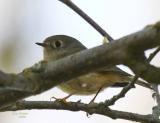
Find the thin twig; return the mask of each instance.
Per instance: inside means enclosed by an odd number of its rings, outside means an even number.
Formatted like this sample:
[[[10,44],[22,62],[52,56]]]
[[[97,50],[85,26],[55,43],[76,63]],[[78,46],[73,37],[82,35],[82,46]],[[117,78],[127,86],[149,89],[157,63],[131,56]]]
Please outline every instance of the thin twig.
[[[155,92],[154,94],[155,100],[156,98],[157,105],[153,107],[153,112],[152,110],[153,117],[159,119],[160,117],[160,96],[158,86],[157,84],[152,84],[152,86]]]
[[[135,82],[138,80],[139,76],[140,75],[136,75],[133,79],[127,86],[122,89],[120,93],[114,96],[110,99],[105,101],[105,105],[108,106],[112,105],[118,100],[121,98],[123,98],[128,91],[133,87]],[[152,62],[151,61],[160,50],[160,47],[158,48],[151,54],[150,55],[148,59],[147,60],[148,62]],[[157,102],[158,100],[159,102],[159,107],[160,105],[160,96],[158,95],[157,95],[159,92],[157,88],[157,86],[155,91],[156,91]]]
[[[152,84],[153,89],[155,92],[153,96],[155,97],[157,104],[154,108],[153,106],[153,112],[152,113],[155,119],[156,117],[158,119],[160,116],[160,95],[158,87],[160,85],[156,84]],[[156,52],[154,52],[149,56],[153,57],[151,59],[160,51],[160,47],[159,47],[154,51]]]
[[[83,11],[70,0],[58,0],[60,1],[69,7],[73,10],[85,20],[91,25],[92,25],[92,27],[96,29],[101,35],[107,37],[108,40],[111,41],[114,39],[103,29],[90,17]]]
[[[149,62],[153,61],[152,60],[157,54],[160,50],[160,47],[158,47],[154,52],[150,54],[149,58],[146,60]]]
[[[108,106],[114,105],[116,101],[120,99],[121,98],[123,98],[130,89],[133,88],[134,84],[138,79],[138,75],[136,75],[130,83],[122,89],[120,93],[114,96],[110,99],[105,101],[105,105]]]

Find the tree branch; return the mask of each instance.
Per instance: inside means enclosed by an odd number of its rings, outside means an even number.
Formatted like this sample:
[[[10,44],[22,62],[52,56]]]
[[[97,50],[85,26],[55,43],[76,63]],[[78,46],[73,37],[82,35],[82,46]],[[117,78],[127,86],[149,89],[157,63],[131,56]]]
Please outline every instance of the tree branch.
[[[155,100],[157,104],[157,105],[153,107],[153,112],[152,110],[153,117],[159,119],[160,117],[160,95],[159,91],[158,86],[157,84],[153,84],[153,86],[155,93],[154,94]]]
[[[59,60],[47,63],[48,62],[40,62],[18,74],[10,74],[0,73],[6,75],[5,83],[3,77],[0,77],[0,84],[3,85],[0,89],[0,106],[2,107],[6,105],[28,96],[40,93],[68,80],[90,72],[93,72],[106,66],[113,66],[119,64],[123,64],[129,66],[136,74],[143,73],[139,76],[151,83],[159,83],[160,69],[147,63],[147,61],[144,55],[144,51],[158,46],[160,45],[160,22],[148,27],[143,29],[143,30],[124,37],[109,44],[105,44],[91,49],[85,50]],[[7,89],[7,93],[3,93],[6,91]]]
[[[91,18],[83,11],[70,0],[58,0],[60,1],[69,7],[79,15],[85,20],[95,29],[103,36],[107,37],[108,40],[111,41],[114,39],[102,28]]]
[[[153,118],[151,114],[147,115],[144,115],[133,113],[122,111],[113,110],[100,103],[98,105],[97,103],[91,104],[86,104],[78,102],[69,102],[65,103],[60,101],[52,101],[54,102],[48,101],[18,101],[14,106],[7,109],[7,107],[4,111],[9,111],[24,110],[43,109],[47,110],[46,109],[66,110],[75,111],[83,111],[90,114],[98,114],[102,115],[107,116],[113,119],[122,119],[134,121],[140,122],[151,123],[159,123],[160,121],[160,120],[156,119]],[[2,111],[4,110],[0,110]]]
[[[108,106],[113,105],[116,101],[125,96],[126,93],[132,88],[134,84],[137,80],[139,77],[139,75],[136,75],[133,79],[127,86],[122,89],[120,93],[114,96],[110,99],[105,101],[105,105]],[[158,48],[150,55],[148,59],[147,58],[148,63],[151,62],[151,61],[156,55],[160,50],[160,47]],[[159,91],[156,89],[158,88],[154,89],[156,91],[154,92],[158,92],[156,93],[159,94]],[[160,100],[159,95],[157,95],[155,96],[159,99],[156,100]],[[160,106],[159,104],[158,106]]]

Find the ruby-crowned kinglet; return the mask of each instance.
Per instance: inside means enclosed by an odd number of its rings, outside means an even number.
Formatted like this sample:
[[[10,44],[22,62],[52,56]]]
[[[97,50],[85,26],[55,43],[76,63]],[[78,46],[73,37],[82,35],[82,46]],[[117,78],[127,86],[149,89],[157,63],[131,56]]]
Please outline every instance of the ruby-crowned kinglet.
[[[62,90],[70,94],[83,95],[88,95],[98,93],[96,92],[100,89],[102,90],[110,86],[123,86],[127,84],[133,79],[133,76],[132,76],[125,72],[115,66],[116,67],[109,68],[105,68],[102,70],[95,72],[89,73],[85,75],[80,76],[76,78],[74,78],[66,82],[59,85],[57,86]],[[54,36],[49,37],[42,43],[36,43],[44,48],[44,60],[47,61],[53,61],[57,60],[66,56],[68,56],[77,52],[87,49],[86,47],[77,40],[71,37],[63,35],[56,35]],[[145,87],[150,88],[148,84],[142,81],[138,80],[137,79],[136,84],[138,84]]]

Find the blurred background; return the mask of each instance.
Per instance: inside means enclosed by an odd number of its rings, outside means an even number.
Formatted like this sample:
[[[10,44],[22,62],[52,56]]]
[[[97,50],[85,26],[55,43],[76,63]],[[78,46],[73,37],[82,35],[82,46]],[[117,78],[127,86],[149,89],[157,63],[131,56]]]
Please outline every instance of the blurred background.
[[[81,41],[86,46],[89,48],[102,44],[103,37],[79,16],[69,8],[57,0],[12,0],[1,0],[0,3],[0,69],[6,72],[11,73],[9,72],[16,73],[21,72],[24,68],[32,66],[35,63],[42,59],[42,48],[34,44],[37,42],[41,42],[48,36],[59,34],[63,34],[71,36]],[[119,38],[144,28],[146,25],[154,23],[160,20],[160,0],[95,0],[72,0],[99,24],[115,39]],[[7,123],[32,123],[36,122],[41,123],[48,123],[52,122],[57,123],[72,123],[76,122],[91,123],[95,123],[99,122],[104,123],[132,123],[134,122],[123,120],[113,120],[107,117],[97,115],[93,115],[88,118],[84,112],[77,112],[50,110],[32,110],[28,111],[21,111],[0,113],[0,122]],[[119,100],[112,108],[118,110],[129,111],[138,113],[147,114],[152,112],[152,107],[156,104],[152,98],[152,92],[149,90],[138,86],[134,89],[130,90],[124,98]],[[67,95],[56,88],[54,88],[44,93],[27,99],[25,100],[47,100],[49,101],[52,96],[59,97],[63,97]],[[98,95],[96,102],[103,101],[110,98],[122,89],[108,88]],[[74,96],[69,99],[75,101],[82,99],[83,102],[88,102],[94,97],[93,96]],[[157,66],[160,66],[160,62],[159,61],[160,55],[157,55],[155,59],[151,63]],[[125,70],[131,73],[131,72],[127,67],[119,66]],[[147,55],[152,51],[149,51],[145,54]]]

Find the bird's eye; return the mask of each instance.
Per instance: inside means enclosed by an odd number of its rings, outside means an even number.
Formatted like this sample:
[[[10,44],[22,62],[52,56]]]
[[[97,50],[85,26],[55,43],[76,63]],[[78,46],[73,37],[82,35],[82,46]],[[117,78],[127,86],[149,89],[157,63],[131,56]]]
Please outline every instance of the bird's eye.
[[[63,46],[63,42],[60,40],[58,40],[54,42],[54,48],[61,48]]]

